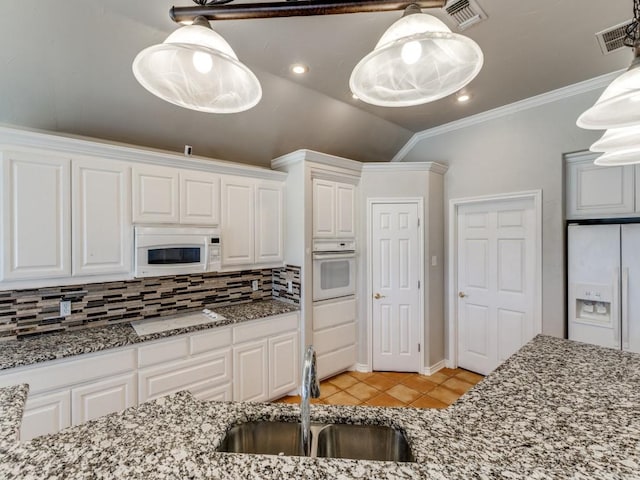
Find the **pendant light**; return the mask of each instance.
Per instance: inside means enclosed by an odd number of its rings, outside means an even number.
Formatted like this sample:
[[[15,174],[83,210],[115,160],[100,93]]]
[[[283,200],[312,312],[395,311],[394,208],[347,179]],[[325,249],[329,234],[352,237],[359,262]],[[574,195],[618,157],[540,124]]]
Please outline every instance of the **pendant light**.
[[[193,20],[193,24],[183,26],[168,36],[163,43],[146,48],[137,55],[132,66],[134,75],[140,84],[150,92],[168,102],[186,108],[203,112],[216,113],[235,113],[250,109],[261,100],[262,91],[259,81],[249,68],[239,61],[231,46],[217,33],[210,28],[209,21],[200,15]]]
[[[381,37],[374,50],[364,57],[355,67],[350,78],[350,88],[361,100],[374,105],[389,107],[403,107],[423,104],[442,98],[458,91],[476,77],[483,64],[483,54],[479,46],[468,37],[454,33],[441,21],[433,16],[422,13],[418,5],[412,4],[406,8],[403,17],[394,23]]]
[[[605,90],[593,106],[580,115],[576,123],[580,127],[586,129],[606,129],[604,135],[590,147],[591,151],[604,153],[593,162],[599,165],[623,165],[640,163],[640,0],[634,0],[634,20],[626,30],[625,45],[633,47],[634,59],[626,72],[614,80]]]

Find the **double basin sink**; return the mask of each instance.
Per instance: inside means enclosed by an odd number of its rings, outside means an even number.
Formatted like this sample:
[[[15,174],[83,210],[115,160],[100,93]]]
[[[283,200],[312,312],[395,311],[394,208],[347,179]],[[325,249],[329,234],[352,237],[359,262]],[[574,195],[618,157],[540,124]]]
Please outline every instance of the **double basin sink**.
[[[391,427],[375,425],[327,424],[313,423],[311,427],[311,457],[340,458],[349,459],[406,462],[414,461],[411,451],[403,432]],[[302,441],[302,428],[300,423],[260,421],[243,423],[233,426],[228,432],[217,451],[221,452],[297,456],[304,456]]]

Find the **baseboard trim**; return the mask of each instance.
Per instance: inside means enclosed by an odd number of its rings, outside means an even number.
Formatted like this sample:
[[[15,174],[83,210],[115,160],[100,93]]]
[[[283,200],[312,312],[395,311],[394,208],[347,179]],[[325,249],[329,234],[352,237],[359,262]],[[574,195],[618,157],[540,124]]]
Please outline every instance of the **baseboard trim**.
[[[445,368],[445,360],[442,360],[429,367],[425,367],[423,373],[423,374],[428,376],[432,375],[442,369]]]
[[[446,359],[444,360],[446,368],[453,369],[457,368],[457,366],[454,361],[449,359]]]
[[[353,366],[351,370],[363,373],[368,373],[372,371],[368,364],[367,364],[358,363]]]

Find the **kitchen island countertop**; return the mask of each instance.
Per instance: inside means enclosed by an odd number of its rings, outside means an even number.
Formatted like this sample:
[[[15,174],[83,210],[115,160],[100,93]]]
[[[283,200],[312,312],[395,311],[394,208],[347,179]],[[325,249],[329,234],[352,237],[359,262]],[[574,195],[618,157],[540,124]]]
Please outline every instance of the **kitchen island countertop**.
[[[314,478],[322,479],[373,478],[395,479],[544,478],[634,479],[640,477],[640,356],[539,335],[448,409],[432,410],[312,405],[312,419],[316,421],[391,425],[404,429],[417,462],[401,463],[217,453],[216,449],[228,428],[238,422],[263,419],[295,421],[299,414],[298,405],[222,402],[200,402],[183,392],[19,445],[15,443],[0,460],[0,478],[249,478],[253,479]]]

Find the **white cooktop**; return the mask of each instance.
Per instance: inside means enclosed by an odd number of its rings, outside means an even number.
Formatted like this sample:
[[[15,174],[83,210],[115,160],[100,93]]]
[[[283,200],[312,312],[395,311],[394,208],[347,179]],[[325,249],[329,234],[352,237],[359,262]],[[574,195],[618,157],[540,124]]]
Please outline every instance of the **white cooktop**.
[[[165,317],[161,317],[153,319],[148,319],[131,322],[131,325],[139,336],[148,335],[165,331],[177,329],[210,323],[216,323],[226,318],[206,309],[201,312]]]

